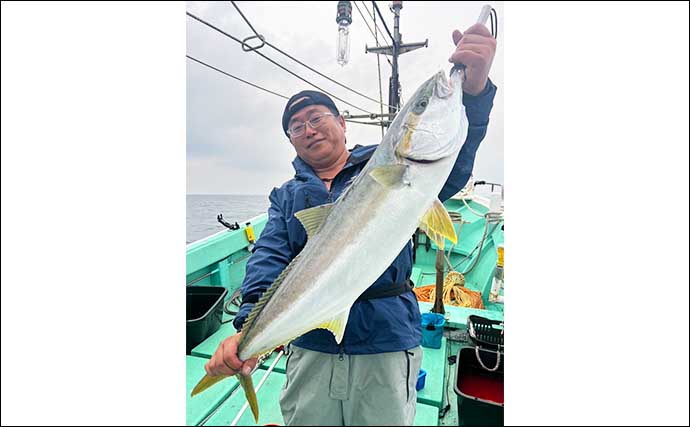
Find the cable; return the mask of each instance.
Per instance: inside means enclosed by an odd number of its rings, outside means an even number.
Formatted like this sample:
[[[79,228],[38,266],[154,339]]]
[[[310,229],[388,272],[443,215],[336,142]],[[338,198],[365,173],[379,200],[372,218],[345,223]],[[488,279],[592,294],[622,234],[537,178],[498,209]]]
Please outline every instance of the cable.
[[[468,203],[466,202],[465,198],[462,198],[462,200],[467,209],[474,214],[479,217],[485,216],[484,215],[484,213],[479,212],[470,207]]]
[[[380,54],[376,53],[377,61],[378,79],[381,110],[381,114],[383,115],[383,107],[384,105],[394,109],[397,111],[400,108],[392,107],[383,103],[382,98],[382,86],[380,64]],[[367,21],[356,2],[353,2],[356,8],[362,18],[362,20],[365,24],[371,33],[374,37],[377,48],[380,46],[377,35],[378,33],[372,30]],[[384,127],[384,123],[380,122],[382,137],[383,139],[385,135]],[[383,32],[378,28],[374,15],[373,20],[374,26],[380,31],[383,37]],[[362,2],[363,6],[369,15],[371,16],[363,1]],[[391,67],[393,66],[389,58],[385,58]],[[362,121],[357,123],[363,123]]]
[[[316,88],[326,94],[356,109],[371,114],[375,114],[367,110],[359,107],[344,100],[314,84],[293,72],[256,50],[251,50],[254,52],[275,65],[308,84]],[[228,37],[240,44],[245,45],[242,41],[220,29],[192,14],[186,11],[187,15],[202,23]]]
[[[338,82],[307,65],[295,58],[268,42],[265,42],[265,44],[291,59],[296,62],[312,71],[319,75],[344,88],[365,98],[383,106],[388,107],[390,106],[381,101],[377,100],[359,92],[349,87]]]
[[[367,12],[367,13],[372,20],[374,24],[376,30],[378,30],[377,33],[381,33],[382,37],[383,37],[384,41],[389,42],[385,39],[385,35],[376,22],[375,16],[376,15],[371,13],[366,6],[365,2],[362,0],[361,2],[364,8]]]
[[[376,41],[377,40],[377,38],[375,32],[372,30],[364,16],[359,8],[356,3],[354,3],[359,13],[370,32],[374,37]],[[392,68],[392,64],[390,60],[390,59],[386,58],[387,61]],[[378,41],[377,42],[376,42],[378,47],[379,46]],[[379,54],[377,54],[377,59],[379,56]]]
[[[238,12],[245,21],[250,28],[255,34],[257,38],[263,40],[263,37],[258,34],[258,33],[251,24],[241,11],[234,1],[230,0],[232,4]]]
[[[481,256],[482,251],[484,242],[488,235],[492,235],[495,230],[502,220],[501,219],[501,214],[494,212],[488,212],[484,214],[485,222],[483,235],[478,245],[472,251],[469,256],[455,266],[454,268],[456,271],[458,267],[466,261],[471,258],[472,254],[479,248],[479,251],[472,264],[468,269],[462,272],[463,276],[471,272],[476,265],[478,261]],[[490,233],[487,233],[489,222],[496,222]]]
[[[446,404],[439,412],[439,418],[443,419],[449,410],[450,410],[451,406],[448,400],[449,393],[448,390],[448,385],[451,374],[452,368],[451,369],[452,364],[448,363],[448,364],[443,363],[448,367],[448,372],[446,376],[445,384],[442,395],[442,403],[445,397]],[[450,358],[449,353],[450,353],[451,345],[447,344],[445,357],[446,357],[447,362]],[[444,372],[445,375],[445,369]]]
[[[374,122],[366,122],[358,121],[350,119],[344,119],[346,122],[353,123],[370,125],[381,126],[381,122],[378,123]]]
[[[256,88],[262,90],[280,97],[286,99],[290,99],[287,97],[271,91],[232,75],[224,71],[203,62],[186,54],[187,58],[188,58],[216,71],[240,81]],[[362,122],[354,120],[348,119],[344,119],[347,121],[352,123],[373,125],[380,126],[380,123],[374,123]],[[207,276],[203,276],[197,280],[199,280]]]
[[[372,30],[364,16],[359,8],[359,7],[356,2],[354,4],[357,10],[362,18],[363,21],[369,30],[372,35],[376,40],[376,35],[374,31]]]
[[[230,1],[244,19],[249,26],[266,45],[270,47],[292,60],[305,67],[313,72],[346,89],[378,104],[382,102],[368,96],[345,85],[339,82],[311,67],[287,53],[270,43],[266,41],[260,36],[242,13],[237,6],[234,1]],[[390,107],[386,104],[382,105],[386,107]]]
[[[289,98],[283,95],[274,92],[244,80],[228,73],[210,65],[203,62],[187,54],[186,57],[203,65],[219,72],[230,77],[240,81],[254,87],[285,99],[289,100]]]
[[[390,38],[393,42],[394,47],[397,43],[397,42],[392,35],[386,24],[385,20],[382,15],[378,7],[375,2],[376,1],[372,1],[372,3],[382,22]]]
[[[376,54],[377,60],[378,81],[379,85],[379,92],[381,103],[381,115],[383,116],[383,112],[382,89],[381,71],[380,62],[380,55]],[[382,141],[385,136],[383,122],[381,122],[381,127]],[[378,39],[375,34],[375,40],[377,47],[379,46]],[[375,26],[376,26],[375,13],[372,17]],[[363,5],[369,14],[367,7],[363,2]]]

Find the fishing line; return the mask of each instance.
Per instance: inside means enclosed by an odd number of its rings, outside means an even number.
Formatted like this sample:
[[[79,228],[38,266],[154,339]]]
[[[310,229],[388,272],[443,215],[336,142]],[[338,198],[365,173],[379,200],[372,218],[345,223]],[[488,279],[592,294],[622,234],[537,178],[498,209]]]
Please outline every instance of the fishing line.
[[[492,37],[493,35],[494,39],[497,39],[498,31],[498,21],[497,14],[496,10],[492,7],[490,16]]]

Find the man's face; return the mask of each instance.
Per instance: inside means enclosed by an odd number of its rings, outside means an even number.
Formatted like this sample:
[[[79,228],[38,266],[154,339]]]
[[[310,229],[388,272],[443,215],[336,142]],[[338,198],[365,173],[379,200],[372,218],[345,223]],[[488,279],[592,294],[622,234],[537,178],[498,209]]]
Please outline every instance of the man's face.
[[[309,123],[305,127],[304,132],[298,136],[290,136],[290,140],[299,156],[312,167],[321,168],[329,166],[338,159],[346,148],[345,137],[345,120],[341,117],[334,117],[328,107],[321,105],[310,105],[300,110],[292,116],[288,124],[288,129],[292,129],[296,126],[304,124],[322,115],[315,130]]]

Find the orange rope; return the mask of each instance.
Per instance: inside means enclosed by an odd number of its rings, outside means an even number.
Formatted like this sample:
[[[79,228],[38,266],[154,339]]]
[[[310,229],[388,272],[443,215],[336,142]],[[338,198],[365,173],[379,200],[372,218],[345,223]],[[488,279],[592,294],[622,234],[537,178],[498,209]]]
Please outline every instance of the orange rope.
[[[484,309],[481,293],[466,288],[464,276],[460,273],[455,271],[451,271],[445,277],[443,287],[443,303],[455,306]],[[427,302],[435,302],[435,292],[436,284],[413,288],[418,301]]]

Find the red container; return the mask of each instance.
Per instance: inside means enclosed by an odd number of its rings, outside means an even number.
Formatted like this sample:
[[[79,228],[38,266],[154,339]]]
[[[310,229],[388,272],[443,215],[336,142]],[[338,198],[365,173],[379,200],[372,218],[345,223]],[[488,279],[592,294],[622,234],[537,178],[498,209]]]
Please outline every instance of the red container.
[[[457,398],[459,425],[484,425],[503,426],[504,398],[504,378],[503,374],[504,362],[504,354],[491,350],[482,350],[472,346],[460,348],[457,357],[456,377],[454,388]],[[498,361],[498,366],[494,371],[490,370],[496,367]]]

